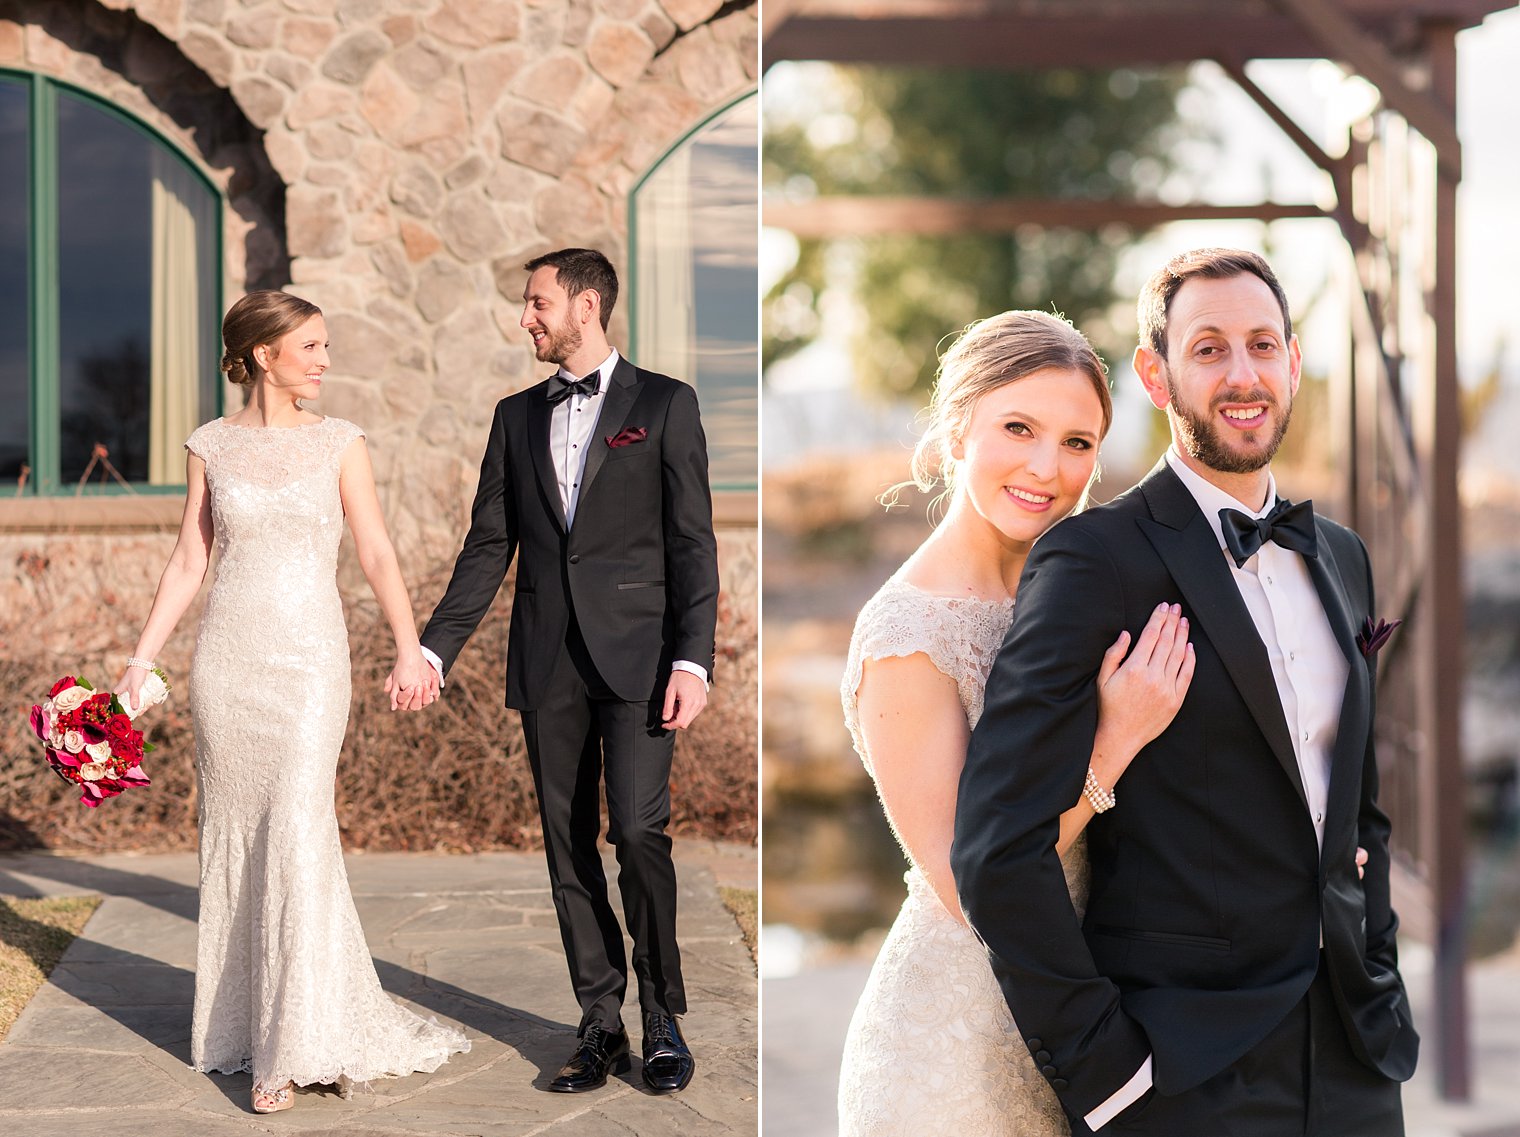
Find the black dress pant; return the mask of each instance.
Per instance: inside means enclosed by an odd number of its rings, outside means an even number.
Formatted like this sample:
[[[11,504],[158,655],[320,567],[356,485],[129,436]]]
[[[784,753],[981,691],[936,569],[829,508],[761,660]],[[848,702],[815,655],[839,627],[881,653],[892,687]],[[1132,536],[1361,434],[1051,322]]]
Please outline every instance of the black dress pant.
[[[642,1011],[678,1015],[686,1010],[676,937],[676,881],[667,826],[670,815],[669,777],[673,751],[673,732],[661,729],[659,701],[628,702],[615,698],[598,675],[572,616],[567,641],[560,649],[547,696],[537,709],[521,712],[526,747],[538,797],[552,892],[574,991],[581,1008],[580,1030],[595,1022],[611,1029],[620,1025],[628,972],[622,933],[608,898],[607,883],[597,845],[601,822],[598,790],[605,774],[609,843],[614,846],[619,867],[618,883],[633,948],[632,959]]]
[[[1353,1054],[1335,1000],[1322,954],[1319,971],[1306,994],[1278,1026],[1237,1062],[1188,1092],[1170,1097],[1151,1092],[1099,1131],[1101,1137],[1402,1137],[1404,1131],[1399,1085],[1365,1065]],[[1088,1132],[1079,1121],[1073,1132]]]

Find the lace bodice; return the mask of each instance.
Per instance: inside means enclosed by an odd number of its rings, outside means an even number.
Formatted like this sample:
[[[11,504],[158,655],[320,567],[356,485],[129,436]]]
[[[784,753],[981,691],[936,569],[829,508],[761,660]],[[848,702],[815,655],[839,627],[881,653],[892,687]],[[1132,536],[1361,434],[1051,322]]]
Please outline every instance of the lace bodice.
[[[937,596],[894,576],[867,602],[857,618],[841,688],[844,716],[856,750],[867,769],[874,774],[869,753],[859,728],[858,691],[866,660],[909,656],[922,651],[939,671],[955,681],[970,726],[975,726],[982,712],[985,682],[1012,617],[1013,599],[990,600]]]
[[[233,425],[219,419],[201,426],[184,445],[204,460],[219,556],[218,579],[229,572],[238,576],[242,587],[250,590],[249,603],[287,602],[293,586],[298,590],[316,585],[336,588],[335,568],[343,527],[343,512],[336,473],[343,450],[364,433],[357,425],[329,416],[317,422],[290,428],[262,428]]]

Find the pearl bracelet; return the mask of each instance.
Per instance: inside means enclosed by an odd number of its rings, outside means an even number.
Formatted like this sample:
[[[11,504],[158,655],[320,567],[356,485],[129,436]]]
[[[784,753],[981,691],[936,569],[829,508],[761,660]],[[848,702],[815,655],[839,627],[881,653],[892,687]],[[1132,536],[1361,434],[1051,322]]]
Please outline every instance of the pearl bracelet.
[[[152,672],[156,666],[154,662],[146,660],[134,656],[127,659],[127,668],[137,667]]]
[[[1090,766],[1086,776],[1083,792],[1084,797],[1089,801],[1095,813],[1102,813],[1116,806],[1116,797],[1112,790],[1107,790],[1099,783],[1093,770]]]

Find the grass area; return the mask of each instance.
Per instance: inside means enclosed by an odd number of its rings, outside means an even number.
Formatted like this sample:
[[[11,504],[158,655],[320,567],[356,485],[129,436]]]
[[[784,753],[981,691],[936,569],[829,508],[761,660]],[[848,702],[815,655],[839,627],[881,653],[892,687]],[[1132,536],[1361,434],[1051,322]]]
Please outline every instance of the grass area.
[[[724,904],[734,917],[741,931],[745,943],[750,951],[752,960],[756,959],[758,922],[758,891],[754,889],[747,889],[724,886],[719,886],[719,893]]]
[[[98,896],[28,899],[0,896],[0,1040],[4,1037],[29,1000],[42,985],[69,945],[82,930],[86,922],[102,901]]]

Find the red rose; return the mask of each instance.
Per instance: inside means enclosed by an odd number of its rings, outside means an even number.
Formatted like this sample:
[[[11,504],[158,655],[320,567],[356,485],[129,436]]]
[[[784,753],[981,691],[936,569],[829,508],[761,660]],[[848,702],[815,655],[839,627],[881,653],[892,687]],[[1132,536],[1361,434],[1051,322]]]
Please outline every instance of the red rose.
[[[130,718],[123,712],[112,716],[105,724],[108,734],[115,739],[126,739],[131,736],[133,729]]]
[[[53,697],[72,686],[76,685],[76,679],[72,676],[65,676],[56,682],[50,690],[49,697]]]
[[[143,755],[142,746],[142,734],[134,730],[130,735],[124,738],[110,738],[110,744],[113,757],[135,764],[141,761]]]

